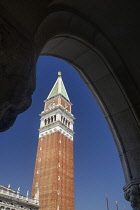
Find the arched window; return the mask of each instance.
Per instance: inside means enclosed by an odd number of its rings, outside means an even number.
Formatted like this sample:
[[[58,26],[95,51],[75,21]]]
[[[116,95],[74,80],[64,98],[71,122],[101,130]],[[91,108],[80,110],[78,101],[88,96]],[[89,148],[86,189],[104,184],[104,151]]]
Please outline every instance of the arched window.
[[[51,118],[51,124],[53,121],[53,115]]]
[[[61,121],[63,121],[63,116],[61,114]]]
[[[54,121],[56,121],[56,115],[54,115]]]
[[[70,122],[68,122],[68,127],[70,127]]]
[[[46,126],[47,123],[47,119],[46,118],[44,122]]]
[[[48,124],[50,124],[50,118],[48,118]]]

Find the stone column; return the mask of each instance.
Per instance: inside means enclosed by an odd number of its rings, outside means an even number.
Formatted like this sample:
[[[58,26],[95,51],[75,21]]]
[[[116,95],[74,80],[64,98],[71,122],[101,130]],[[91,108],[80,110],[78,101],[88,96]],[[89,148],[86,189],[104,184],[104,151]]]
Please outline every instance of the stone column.
[[[139,182],[133,182],[128,185],[127,184],[124,188],[124,195],[125,199],[129,201],[131,205],[133,210],[140,210],[140,179]]]

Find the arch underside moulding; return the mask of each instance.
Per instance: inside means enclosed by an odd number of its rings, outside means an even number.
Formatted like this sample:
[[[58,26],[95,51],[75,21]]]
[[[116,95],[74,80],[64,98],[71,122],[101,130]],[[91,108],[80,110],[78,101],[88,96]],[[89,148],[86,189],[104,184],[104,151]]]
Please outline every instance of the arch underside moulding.
[[[140,124],[137,112],[139,108],[140,100],[139,94],[127,69],[120,55],[116,51],[113,46],[99,30],[90,23],[78,16],[69,12],[63,11],[55,11],[47,16],[38,29],[35,38],[36,51],[38,55],[47,55],[57,57],[62,59],[73,65],[91,91],[100,106],[113,134],[118,149],[119,155],[121,160],[126,182],[124,189],[126,199],[130,201],[133,208],[138,210],[140,207],[140,203],[136,200],[139,196],[140,172],[140,159],[139,155],[140,151]]]

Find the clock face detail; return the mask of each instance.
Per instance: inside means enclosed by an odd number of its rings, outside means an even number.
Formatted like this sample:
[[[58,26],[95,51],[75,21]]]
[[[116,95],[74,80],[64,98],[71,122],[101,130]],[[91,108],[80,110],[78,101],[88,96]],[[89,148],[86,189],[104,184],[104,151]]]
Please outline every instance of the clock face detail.
[[[55,102],[53,101],[51,101],[49,107],[50,108],[51,108],[55,106]]]

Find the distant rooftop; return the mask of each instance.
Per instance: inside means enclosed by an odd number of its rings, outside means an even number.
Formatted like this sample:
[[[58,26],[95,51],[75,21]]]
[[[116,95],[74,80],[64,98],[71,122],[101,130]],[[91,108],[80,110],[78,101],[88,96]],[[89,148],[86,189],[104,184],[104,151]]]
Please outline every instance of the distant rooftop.
[[[28,210],[28,209],[37,210],[39,209],[39,201],[37,199],[33,199],[28,197],[28,192],[26,196],[20,194],[20,189],[19,187],[16,193],[12,188],[11,190],[10,185],[7,187],[6,187],[2,185],[0,185],[0,209],[4,207],[5,208],[12,209],[10,208],[17,210],[21,209],[21,207],[24,207]]]

